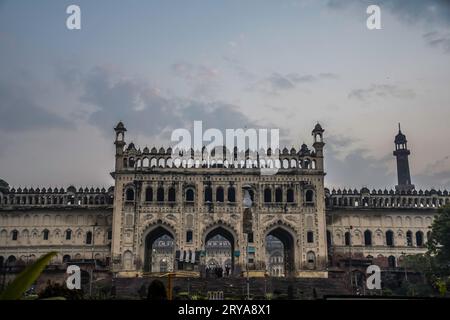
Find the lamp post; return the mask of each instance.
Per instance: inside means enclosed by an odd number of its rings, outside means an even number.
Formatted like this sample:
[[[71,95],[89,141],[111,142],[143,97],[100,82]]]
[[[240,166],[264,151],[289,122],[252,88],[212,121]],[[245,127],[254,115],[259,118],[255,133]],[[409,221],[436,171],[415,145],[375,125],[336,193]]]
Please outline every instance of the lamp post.
[[[352,269],[351,271],[352,265],[352,236],[351,231],[353,228],[353,226],[351,224],[349,227],[349,269],[350,283],[352,294],[353,292],[353,284]]]
[[[246,250],[245,254],[246,276],[247,298],[247,300],[250,300],[250,292],[249,269],[249,234],[252,230],[252,211],[251,213],[252,202],[248,187],[244,188],[243,207],[244,205],[243,224],[244,238],[246,246],[245,250]]]
[[[92,237],[91,242],[92,242],[91,249],[91,258],[93,265],[90,269],[90,277],[89,294],[92,299],[92,294],[93,276],[93,269],[95,266],[94,255],[95,237],[95,229],[98,224],[97,225],[97,221],[92,227],[93,227]]]
[[[406,253],[402,251],[401,253],[404,257],[403,258],[403,265],[405,277],[405,281],[408,281],[406,266],[405,260],[406,256]]]

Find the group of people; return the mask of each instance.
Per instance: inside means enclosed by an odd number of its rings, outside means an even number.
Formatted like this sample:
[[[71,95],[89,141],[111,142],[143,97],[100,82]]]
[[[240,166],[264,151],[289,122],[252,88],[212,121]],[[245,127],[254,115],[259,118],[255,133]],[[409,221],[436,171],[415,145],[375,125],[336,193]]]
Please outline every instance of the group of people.
[[[225,266],[225,271],[221,266],[213,265],[208,265],[205,270],[206,271],[206,275],[207,277],[211,277],[212,276],[217,278],[221,278],[225,276],[230,276],[231,272],[231,267],[228,265]]]

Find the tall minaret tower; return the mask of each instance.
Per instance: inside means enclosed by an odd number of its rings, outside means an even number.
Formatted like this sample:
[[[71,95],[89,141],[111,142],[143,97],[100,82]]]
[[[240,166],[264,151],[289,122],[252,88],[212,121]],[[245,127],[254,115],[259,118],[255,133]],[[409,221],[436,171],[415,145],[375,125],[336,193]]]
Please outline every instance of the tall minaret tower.
[[[116,147],[115,159],[116,159],[115,167],[115,171],[119,171],[123,169],[123,162],[122,158],[123,154],[123,149],[126,143],[125,142],[125,132],[127,131],[123,123],[120,121],[114,129],[116,134],[115,142],[114,143]]]
[[[415,187],[411,182],[411,178],[410,173],[408,157],[410,154],[410,150],[408,150],[406,136],[401,132],[400,123],[399,124],[399,131],[394,140],[395,144],[395,150],[393,154],[397,159],[397,165],[398,185],[396,186],[396,190],[401,191],[409,191],[414,189]]]

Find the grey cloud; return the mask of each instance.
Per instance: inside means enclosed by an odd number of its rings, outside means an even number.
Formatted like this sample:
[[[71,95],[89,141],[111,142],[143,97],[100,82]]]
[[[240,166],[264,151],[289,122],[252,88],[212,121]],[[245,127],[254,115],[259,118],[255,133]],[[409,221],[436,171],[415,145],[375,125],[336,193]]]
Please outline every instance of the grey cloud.
[[[380,158],[371,157],[365,148],[355,147],[351,148],[356,142],[353,138],[338,136],[330,136],[327,140],[327,147],[325,150],[326,183],[328,187],[343,187],[360,188],[364,186],[370,188],[387,188],[394,187],[396,180],[396,175],[389,170],[389,162],[395,163],[391,153],[384,155]],[[341,148],[350,146],[350,150],[346,151],[342,157],[341,152]]]
[[[280,90],[291,89],[295,87],[294,82],[294,78],[293,80],[291,76],[283,76],[277,73],[273,73],[272,75],[267,78],[267,81],[271,86],[274,90]]]
[[[97,67],[83,77],[81,83],[84,93],[80,98],[82,102],[90,104],[97,109],[89,116],[89,122],[98,127],[107,135],[111,134],[113,125],[119,121],[123,121],[128,126],[132,128],[135,133],[153,136],[178,128],[189,128],[196,119],[204,122],[204,129],[211,127],[220,129],[250,126],[257,126],[250,119],[241,112],[237,106],[220,101],[207,102],[188,99],[164,96],[161,92],[144,81],[134,79],[119,77],[112,72],[105,68]]]
[[[184,78],[188,80],[210,80],[217,77],[219,74],[218,69],[213,68],[209,66],[203,65],[202,64],[196,65],[190,63],[184,62],[179,62],[171,65],[171,70],[174,75]]]
[[[219,70],[210,66],[205,65],[201,64],[193,64],[185,62],[177,62],[179,63],[172,64],[170,68],[173,75],[180,78],[184,79],[192,88],[192,95],[198,97],[203,97],[209,98],[213,97],[218,87],[218,82],[220,77]]]
[[[235,57],[227,56],[222,56],[222,58],[227,65],[233,70],[237,73],[238,76],[245,80],[252,81],[256,80],[257,79],[257,75],[252,72],[245,67],[244,66],[241,62],[240,60]]]
[[[348,99],[357,99],[362,101],[366,101],[370,99],[377,98],[384,98],[391,97],[403,99],[407,99],[415,97],[415,92],[410,89],[404,89],[396,85],[384,84],[372,84],[370,87],[366,88],[353,89],[348,95]]]
[[[320,78],[327,79],[331,79],[336,80],[334,79],[339,79],[339,76],[337,74],[331,73],[321,73],[318,75]]]
[[[445,157],[434,162],[429,164],[423,171],[412,177],[412,182],[424,188],[450,189],[450,155]]]
[[[319,80],[334,79],[338,79],[338,75],[331,73],[319,73],[318,75],[306,74],[290,73],[285,75],[278,73],[272,73],[271,75],[257,82],[257,83],[250,87],[250,89],[258,89],[261,91],[272,94],[277,94],[281,91],[286,90],[290,90],[296,88],[299,84],[303,84],[315,82]]]
[[[433,47],[437,47],[441,49],[446,53],[450,53],[450,33],[448,33],[444,34],[436,31],[432,31],[427,33],[423,35],[423,37],[427,43],[428,44]]]
[[[0,84],[0,95],[1,99],[0,104],[0,131],[28,131],[40,129],[57,128],[69,128],[73,127],[73,124],[67,120],[43,108],[37,101],[38,100],[34,92],[27,87],[15,83],[2,81]]]

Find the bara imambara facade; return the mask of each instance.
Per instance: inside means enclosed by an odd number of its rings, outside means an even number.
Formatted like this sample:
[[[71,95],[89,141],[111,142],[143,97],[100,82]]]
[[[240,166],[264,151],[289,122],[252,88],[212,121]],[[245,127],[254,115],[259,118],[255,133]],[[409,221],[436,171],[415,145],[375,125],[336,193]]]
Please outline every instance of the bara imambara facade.
[[[180,162],[174,161],[172,149],[138,148],[132,143],[125,143],[126,127],[120,122],[115,128],[115,170],[111,173],[116,185],[108,188],[13,188],[0,179],[0,261],[2,265],[25,265],[50,250],[59,252],[50,264],[61,265],[96,260],[118,277],[136,277],[163,272],[193,273],[202,276],[219,272],[228,276],[241,276],[248,270],[251,276],[264,276],[327,277],[330,269],[343,267],[349,258],[378,264],[383,268],[396,268],[405,255],[425,252],[431,224],[438,208],[450,202],[449,191],[417,190],[411,183],[408,160],[409,153],[406,137],[400,130],[395,139],[395,150],[393,154],[397,160],[398,184],[394,190],[345,189],[329,191],[324,184],[324,131],[318,123],[312,131],[312,150],[304,143],[299,150],[283,148],[273,163],[264,158],[272,152],[269,148],[266,154],[258,153],[256,158],[239,161],[236,152],[225,153],[224,161],[209,161],[213,155],[198,154],[191,149],[192,159]],[[260,168],[274,166],[279,169],[275,175],[262,175]]]

